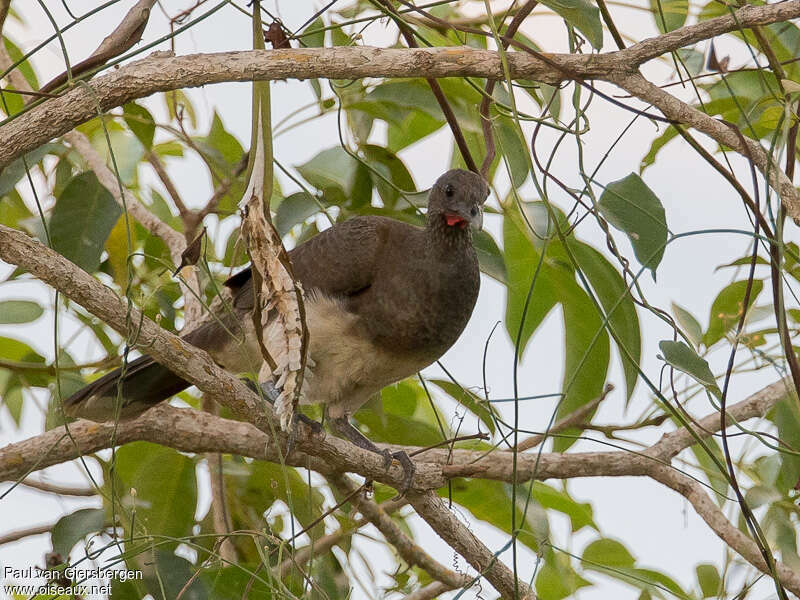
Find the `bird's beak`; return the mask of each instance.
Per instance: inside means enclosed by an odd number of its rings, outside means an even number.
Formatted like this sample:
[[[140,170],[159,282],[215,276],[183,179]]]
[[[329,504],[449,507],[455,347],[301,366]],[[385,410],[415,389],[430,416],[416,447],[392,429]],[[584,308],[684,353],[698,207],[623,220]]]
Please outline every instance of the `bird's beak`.
[[[478,207],[478,213],[475,217],[471,217],[470,221],[470,225],[474,230],[478,231],[482,231],[483,221],[483,211],[482,207]]]

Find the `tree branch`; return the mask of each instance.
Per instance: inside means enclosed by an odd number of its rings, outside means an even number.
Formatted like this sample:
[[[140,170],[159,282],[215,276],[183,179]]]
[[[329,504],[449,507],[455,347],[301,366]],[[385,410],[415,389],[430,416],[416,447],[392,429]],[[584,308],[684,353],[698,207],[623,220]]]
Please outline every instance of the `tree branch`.
[[[421,493],[411,490],[407,495],[412,506],[416,511],[446,543],[468,561],[475,570],[487,579],[504,598],[527,600],[533,600],[534,594],[524,582],[516,581],[512,572],[503,562],[484,545],[476,535],[460,522],[454,513],[446,507],[441,498],[431,491]],[[515,591],[519,592],[519,596],[515,595]]]
[[[436,561],[411,539],[407,536],[385,511],[374,502],[366,498],[361,494],[355,494],[350,501],[384,536],[389,543],[396,549],[405,562],[411,566],[417,566],[424,570],[433,578],[446,584],[451,588],[463,588],[469,586],[471,578],[453,571]],[[347,475],[336,474],[329,477],[330,481],[345,494],[351,494],[358,488]]]
[[[687,124],[706,134],[719,143],[729,147],[746,157],[751,157],[755,165],[769,181],[772,188],[777,191],[788,214],[794,219],[796,224],[800,224],[800,200],[793,184],[780,167],[763,148],[759,142],[740,134],[737,129],[721,120],[708,115],[685,103],[648,81],[639,72],[634,73],[618,73],[611,76],[609,80],[643,101],[656,107],[667,117],[674,121]]]
[[[97,496],[97,492],[94,488],[67,486],[38,481],[31,479],[26,479],[20,482],[20,485],[41,491],[53,494],[70,496],[89,497]]]
[[[404,78],[411,77],[433,78],[463,76],[499,79],[505,78],[499,53],[462,47],[445,47],[418,49],[383,49],[362,46],[358,47],[279,49],[189,55],[176,57],[158,53],[131,63],[88,82],[87,86],[77,86],[59,98],[43,101],[27,113],[5,123],[0,130],[0,169],[16,157],[94,117],[98,109],[105,111],[130,101],[159,92],[231,81],[328,78],[348,79],[370,77]],[[547,62],[526,53],[514,52],[507,54],[511,77],[540,81],[555,85],[572,78],[609,80],[616,73],[633,71],[643,62],[690,44],[744,27],[782,22],[800,16],[800,0],[792,0],[782,3],[759,6],[745,6],[734,13],[678,29],[666,34],[645,40],[621,51],[589,55],[547,53]]]
[[[141,440],[157,443],[187,452],[223,452],[274,462],[279,462],[278,448],[271,437],[250,424],[221,418],[197,411],[158,405],[134,420],[102,424],[80,420],[70,425],[74,446],[61,427],[0,449],[0,481],[18,480],[31,472],[118,444]],[[522,454],[517,457],[517,481],[537,479],[607,476],[648,476],[685,496],[715,533],[749,562],[763,571],[765,566],[755,543],[730,523],[700,485],[665,462],[696,442],[683,428],[668,434],[646,451],[636,454],[625,451],[563,454],[543,453],[537,458],[535,454]],[[437,489],[445,485],[448,478],[466,476],[511,481],[514,477],[511,453],[502,452],[490,453],[458,449],[451,451],[434,449],[423,453],[425,462],[418,463],[414,489]],[[373,456],[339,439],[327,439],[298,444],[299,448],[285,459],[286,464],[311,469],[328,476],[347,470],[380,479],[394,479],[397,486],[402,480],[402,468],[390,478],[384,472],[380,456],[374,465],[368,463]],[[409,499],[416,510],[435,530],[480,572],[490,562],[492,554],[481,545],[473,552],[477,541],[435,496],[416,491]],[[772,384],[730,407],[727,412],[730,423],[761,416],[787,395],[787,379]],[[800,575],[778,562],[778,573],[783,584],[795,594],[800,593]],[[719,429],[719,415],[711,414],[700,420],[698,435],[707,437]],[[513,584],[502,570],[485,573],[494,587]],[[337,453],[329,451],[329,444],[357,456],[346,466],[337,461]],[[412,454],[416,448],[405,447]]]

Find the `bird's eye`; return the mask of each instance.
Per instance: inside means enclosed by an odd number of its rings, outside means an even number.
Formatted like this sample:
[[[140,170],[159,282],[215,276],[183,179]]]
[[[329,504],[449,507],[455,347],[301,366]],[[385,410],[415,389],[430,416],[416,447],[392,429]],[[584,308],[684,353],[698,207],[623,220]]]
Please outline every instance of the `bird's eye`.
[[[454,194],[454,189],[452,185],[448,184],[447,184],[445,188],[445,195],[448,197],[452,197]]]
[[[477,216],[478,212],[478,208],[473,206],[470,211],[471,216],[473,217]]]

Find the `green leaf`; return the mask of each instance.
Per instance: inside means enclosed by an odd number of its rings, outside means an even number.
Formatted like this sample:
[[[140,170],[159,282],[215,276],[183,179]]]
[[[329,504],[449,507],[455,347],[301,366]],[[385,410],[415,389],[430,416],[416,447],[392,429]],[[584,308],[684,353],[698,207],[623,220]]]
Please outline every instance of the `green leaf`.
[[[725,505],[728,488],[727,472],[721,472],[719,465],[724,464],[725,460],[719,444],[714,438],[705,439],[704,445],[696,444],[691,446],[690,450],[696,458],[698,464],[709,483],[715,494],[712,495],[720,506]],[[677,419],[673,418],[677,426],[683,425]]]
[[[303,222],[320,211],[320,205],[319,201],[306,192],[297,192],[282,200],[275,214],[275,226],[278,232],[281,237],[285,235],[296,225]]]
[[[210,129],[204,141],[208,144],[227,165],[236,165],[241,161],[244,151],[241,144],[225,127],[219,115],[215,111]]]
[[[608,184],[598,203],[598,207],[603,216],[616,228],[623,232],[629,237],[636,257],[642,265],[650,269],[654,277],[657,268],[663,256],[668,234],[664,208],[659,199],[637,174],[632,173],[625,178]]]
[[[535,584],[536,594],[540,600],[560,600],[572,596],[579,588],[591,585],[591,583],[578,575],[572,567],[568,558],[560,554],[555,554],[542,564],[537,575]]]
[[[686,68],[690,76],[694,77],[700,74],[705,69],[705,56],[703,52],[690,48],[682,48],[677,50],[677,53],[682,65]]]
[[[503,244],[507,286],[505,324],[508,333],[512,341],[516,341],[519,335],[521,357],[531,336],[544,319],[560,300],[554,285],[550,282],[546,271],[540,270],[537,281],[533,280],[540,257],[540,253],[532,244],[526,232],[522,217],[516,209],[509,209],[503,220]],[[532,284],[533,288],[527,311],[524,309]]]
[[[481,420],[493,435],[496,429],[490,410],[486,407],[476,395],[447,380],[429,380],[434,384],[440,388]]]
[[[624,353],[620,347],[620,356],[626,382],[626,399],[630,401],[638,378],[638,368],[641,357],[641,334],[638,316],[634,302],[622,277],[614,266],[599,252],[587,244],[575,241],[570,247],[580,267],[589,281],[608,317],[608,322],[618,339],[618,344],[626,349]]]
[[[91,140],[94,147],[112,169],[115,162],[121,180],[126,187],[138,187],[138,170],[145,153],[145,148],[136,136],[123,129],[116,129],[109,127],[109,136],[111,143],[110,149],[103,130],[99,129],[92,135]]]
[[[368,428],[370,439],[387,443],[426,446],[441,442],[442,435],[435,416],[423,389],[411,380],[407,380],[385,387],[381,392],[380,397],[371,401],[355,414],[356,421]]]
[[[552,308],[558,303],[562,304],[564,318],[566,359],[563,383],[564,398],[559,406],[558,416],[562,417],[598,397],[602,392],[610,358],[609,338],[598,312],[588,295],[576,282],[574,273],[559,260],[564,251],[559,242],[551,242],[529,299],[529,293],[541,254],[532,241],[533,235],[528,233],[528,226],[516,208],[507,208],[504,220],[504,244],[508,286],[505,324],[510,337],[515,342],[520,335],[520,350],[524,349],[529,338]],[[542,217],[542,203],[523,203],[523,207],[528,223],[540,234],[547,230],[547,219]],[[575,440],[563,437],[554,440],[554,451],[565,451]],[[529,306],[525,312],[526,300]],[[521,328],[523,314],[525,318]]]
[[[505,263],[502,251],[499,248],[493,237],[487,231],[483,230],[478,232],[473,233],[473,242],[478,258],[480,270],[487,275],[502,283],[507,283],[507,277]]]
[[[21,423],[22,412],[24,404],[24,400],[22,392],[22,388],[18,386],[14,386],[4,390],[0,389],[0,401],[7,409],[18,428]]]
[[[155,131],[155,123],[153,117],[147,109],[140,105],[134,102],[129,102],[123,106],[123,118],[128,126],[147,151],[152,148]]]
[[[486,522],[511,535],[511,513],[513,506],[511,500],[511,486],[502,482],[482,480],[456,479],[451,481],[450,489],[442,487],[437,493],[442,497],[447,497],[451,492],[453,501],[471,512],[476,518]],[[523,514],[525,496],[517,497],[520,501],[515,509],[518,527],[526,525],[526,529],[519,535],[519,541],[535,551],[539,546],[539,540],[546,539],[549,529],[546,512],[529,507],[528,514]]]
[[[168,91],[162,95],[170,118],[171,120],[175,120],[180,112],[184,117],[188,117],[188,121],[192,129],[197,128],[197,119],[194,107],[188,96],[181,90]]]
[[[707,330],[703,337],[703,343],[709,348],[724,337],[726,333],[737,326],[742,314],[745,293],[748,285],[748,281],[739,281],[730,284],[721,291],[713,302],[710,310],[709,325]],[[763,289],[763,280],[753,280],[747,310],[750,309]]]
[[[62,193],[58,198],[50,220],[49,228],[52,247],[67,258],[88,272],[94,272],[98,269],[105,242],[122,211],[108,190],[100,184],[93,172],[85,172],[72,178]]]
[[[593,518],[592,504],[577,502],[564,490],[558,490],[544,483],[536,481],[533,485],[532,498],[540,505],[545,508],[555,510],[564,514],[569,518],[572,532],[578,531],[584,527],[590,527],[598,530]]]
[[[247,478],[243,481],[237,481],[236,472],[231,475],[231,492],[236,496],[236,503],[245,505],[249,511],[257,515],[253,525],[263,522],[263,513],[269,510],[277,499],[286,504],[303,527],[309,526],[322,515],[325,498],[319,490],[308,485],[308,481],[293,468],[285,468],[278,464],[265,462],[252,463],[241,474]],[[325,534],[325,525],[321,521],[316,523],[309,533],[314,540]]]
[[[716,566],[711,564],[700,564],[695,567],[697,579],[703,598],[712,597],[717,597],[720,593],[722,589],[722,581]]]
[[[44,363],[45,359],[24,342],[11,338],[0,336],[0,357],[16,361]]]
[[[650,6],[653,13],[656,24],[660,32],[663,33],[676,29],[684,25],[688,15],[688,0],[650,0]]]
[[[310,160],[302,165],[296,167],[305,180],[318,189],[325,190],[332,188],[338,188],[347,198],[351,194],[356,183],[356,175],[360,165],[357,161],[341,147],[338,146],[321,151]]]
[[[595,49],[600,50],[603,44],[603,31],[599,9],[587,0],[543,0],[543,4],[552,9],[583,34]]]
[[[37,320],[44,312],[41,306],[36,302],[20,300],[9,300],[5,301],[0,301],[0,324],[13,324],[28,323]]]
[[[495,128],[498,154],[502,154],[508,163],[508,167],[512,183],[517,188],[521,187],[527,178],[530,166],[527,146],[513,121],[509,118],[499,118]]]
[[[0,224],[2,224],[15,229],[19,229],[24,221],[31,218],[32,214],[28,209],[19,193],[14,188],[4,197],[0,198]]]
[[[721,392],[716,383],[714,376],[709,367],[708,363],[702,358],[691,348],[681,341],[664,340],[659,343],[659,347],[663,355],[663,359],[671,366],[689,375],[708,390],[708,391],[719,397]]]
[[[667,143],[678,136],[678,131],[674,126],[669,125],[660,136],[654,139],[646,156],[642,160],[640,164],[639,171],[640,175],[648,167],[654,163],[659,152]]]
[[[635,559],[621,542],[611,539],[603,538],[591,542],[584,550],[581,561],[585,561],[587,567],[598,565],[612,567],[633,567],[635,564]]]
[[[55,154],[64,152],[64,146],[57,143],[47,143],[33,150],[21,157],[17,159],[0,171],[0,198],[6,195],[13,190],[15,186],[22,178],[26,176],[26,165],[30,169],[40,162],[46,154]]]
[[[695,317],[687,310],[673,302],[671,306],[677,322],[683,332],[696,347],[702,342],[702,327]]]
[[[32,89],[36,90],[40,88],[35,70],[29,60],[25,60],[14,68],[17,69],[21,72]],[[3,35],[3,42],[13,62],[16,62],[23,58],[23,53],[18,45],[13,42],[7,35]]]
[[[601,395],[604,387],[610,359],[609,338],[595,307],[584,290],[575,284],[571,276],[563,276],[560,288],[566,333],[565,340],[566,359],[562,390],[565,394],[558,408],[557,417],[562,418],[595,399]],[[554,438],[553,443],[553,452],[565,452],[576,440],[567,436]],[[565,430],[565,433],[573,433],[577,430]]]
[[[771,419],[777,428],[779,437],[784,442],[790,447],[796,449],[800,448],[800,410],[797,403],[797,397],[787,386],[786,395],[777,403],[771,414]],[[785,491],[793,489],[800,480],[800,456],[793,455],[788,453],[780,453],[780,468],[775,484],[778,489]]]
[[[116,489],[124,492],[123,504],[128,514],[135,509],[135,525],[139,533],[142,526],[149,534],[176,537],[189,535],[194,523],[197,495],[194,461],[173,449],[146,442],[134,442],[118,449],[116,453],[115,472],[120,480]],[[135,497],[127,493],[132,489],[136,490]],[[174,547],[177,543],[167,546]]]
[[[153,146],[153,151],[160,156],[165,157],[183,157],[184,155],[183,145],[176,140],[171,140],[160,143]]]
[[[51,532],[53,551],[61,555],[64,561],[68,560],[70,552],[75,545],[89,534],[98,532],[104,529],[106,518],[104,508],[88,508],[78,510],[62,517],[57,521]]]
[[[402,160],[393,152],[387,148],[375,145],[365,144],[361,148],[369,165],[391,182],[392,186],[375,174],[370,174],[373,182],[386,208],[393,208],[400,195],[399,190],[407,192],[414,192],[416,187],[412,177]]]
[[[324,29],[325,25],[321,17],[317,17],[314,21],[307,26],[299,36],[297,36],[301,43],[306,47],[320,47],[324,46],[325,40],[325,33]]]
[[[150,576],[146,578],[146,584],[152,598],[177,598],[180,594],[181,600],[207,600],[213,597],[208,594],[205,581],[200,578],[193,578],[195,566],[186,559],[168,551],[164,551],[163,546],[154,550],[155,562],[152,570],[147,570]],[[191,581],[190,585],[184,590],[184,586]]]

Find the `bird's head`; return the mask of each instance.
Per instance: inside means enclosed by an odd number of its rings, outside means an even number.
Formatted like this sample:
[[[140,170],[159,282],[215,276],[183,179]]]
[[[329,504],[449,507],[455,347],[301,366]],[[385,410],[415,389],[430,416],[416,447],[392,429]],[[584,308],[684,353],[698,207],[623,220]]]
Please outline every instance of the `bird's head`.
[[[448,229],[465,229],[468,225],[478,230],[482,229],[483,215],[483,205],[489,195],[489,188],[485,180],[478,174],[466,170],[454,169],[442,175],[433,186],[430,193],[428,207],[428,223],[438,227],[443,226]]]

